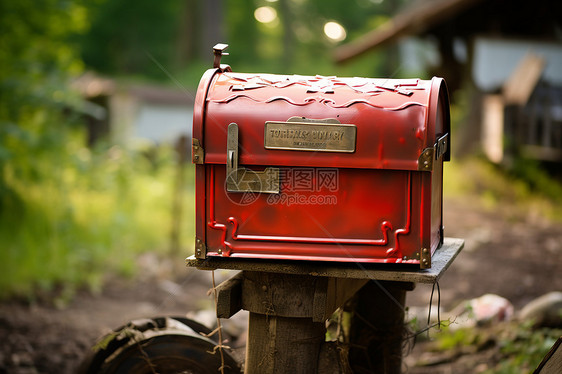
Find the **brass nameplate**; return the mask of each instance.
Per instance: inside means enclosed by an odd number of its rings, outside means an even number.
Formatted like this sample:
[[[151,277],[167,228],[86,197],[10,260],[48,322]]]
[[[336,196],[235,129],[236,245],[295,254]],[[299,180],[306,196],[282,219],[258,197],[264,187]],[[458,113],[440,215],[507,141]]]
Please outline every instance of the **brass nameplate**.
[[[350,153],[355,152],[356,142],[356,126],[351,124],[343,124],[295,122],[278,122],[270,121],[265,123],[264,140],[264,145],[266,149],[296,150],[305,151],[342,152]]]

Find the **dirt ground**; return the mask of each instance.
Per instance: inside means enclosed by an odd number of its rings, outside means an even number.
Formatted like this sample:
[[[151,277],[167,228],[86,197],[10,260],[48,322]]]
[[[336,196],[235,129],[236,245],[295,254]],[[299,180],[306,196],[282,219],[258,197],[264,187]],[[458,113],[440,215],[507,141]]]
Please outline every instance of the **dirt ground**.
[[[211,273],[187,268],[146,256],[139,260],[139,265],[147,269],[141,279],[130,281],[119,279],[109,282],[100,295],[82,291],[65,307],[55,307],[52,302],[45,301],[32,304],[13,301],[0,304],[0,373],[73,373],[85,351],[102,335],[132,319],[152,316],[173,315],[181,316],[212,307],[212,299],[206,294],[211,285]],[[529,301],[549,291],[562,291],[562,225],[548,221],[536,213],[517,210],[508,206],[501,209],[485,209],[475,198],[446,198],[445,208],[446,236],[464,238],[466,242],[464,249],[440,281],[442,310],[449,310],[461,301],[488,293],[498,294],[511,301],[517,311]],[[434,373],[461,372],[460,367],[475,368],[479,363],[465,356],[455,362],[428,369],[406,368],[409,373]],[[421,307],[429,305],[431,285],[419,285],[408,295],[407,305]],[[420,355],[424,345],[416,348],[411,355]],[[415,363],[415,357],[410,356],[404,362]],[[216,282],[229,276],[224,272]],[[481,354],[477,360],[487,360]]]

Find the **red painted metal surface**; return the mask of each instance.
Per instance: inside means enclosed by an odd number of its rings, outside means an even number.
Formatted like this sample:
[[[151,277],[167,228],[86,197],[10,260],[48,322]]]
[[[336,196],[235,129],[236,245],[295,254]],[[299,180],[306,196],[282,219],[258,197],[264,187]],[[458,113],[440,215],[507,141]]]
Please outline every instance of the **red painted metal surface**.
[[[449,108],[446,88],[443,79],[437,78],[427,81],[415,79],[403,80],[291,76],[235,73],[218,69],[207,71],[202,79],[195,100],[193,137],[199,140],[204,150],[204,163],[196,164],[196,236],[204,244],[202,257],[211,256],[377,263],[419,263],[424,248],[432,254],[442,241],[442,161],[448,159],[449,149],[444,155],[438,154],[430,171],[419,171],[420,157],[425,150],[434,148],[438,138],[449,133]],[[294,150],[267,149],[263,146],[265,121],[285,121],[294,116],[317,120],[336,119],[341,123],[355,125],[357,129],[355,151],[346,153]],[[281,188],[278,194],[247,192],[226,192],[227,128],[231,122],[239,126],[239,165],[251,170],[259,171],[269,167],[279,168]]]

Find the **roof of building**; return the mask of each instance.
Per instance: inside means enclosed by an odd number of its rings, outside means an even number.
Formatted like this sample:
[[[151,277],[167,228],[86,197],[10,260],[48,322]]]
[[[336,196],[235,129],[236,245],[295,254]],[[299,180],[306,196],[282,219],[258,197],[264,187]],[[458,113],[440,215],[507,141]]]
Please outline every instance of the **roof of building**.
[[[555,41],[560,42],[562,35],[562,19],[560,15],[562,11],[562,1],[556,0],[436,0],[416,0],[381,26],[351,42],[342,45],[335,50],[334,57],[337,62],[344,62],[363,54],[377,47],[392,43],[405,36],[432,33],[441,38],[451,39],[458,36],[471,36],[484,34],[496,37],[529,38]]]

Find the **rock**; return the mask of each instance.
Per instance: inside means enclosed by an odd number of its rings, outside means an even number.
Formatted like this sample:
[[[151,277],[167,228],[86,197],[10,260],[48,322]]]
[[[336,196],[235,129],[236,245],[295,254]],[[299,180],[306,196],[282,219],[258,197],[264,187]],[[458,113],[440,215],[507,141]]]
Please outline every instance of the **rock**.
[[[491,322],[508,321],[514,316],[514,308],[510,301],[500,296],[492,294],[486,294],[478,298],[471,300],[472,311],[478,324]]]
[[[533,321],[536,327],[545,327],[562,328],[562,292],[550,292],[532,301],[521,310],[519,314],[519,319],[525,321]]]
[[[451,319],[455,321],[456,327],[472,327],[478,325],[483,325],[503,321],[508,321],[512,319],[514,315],[514,308],[510,301],[500,296],[493,294],[486,294],[481,297],[469,300],[462,303],[449,314]]]

